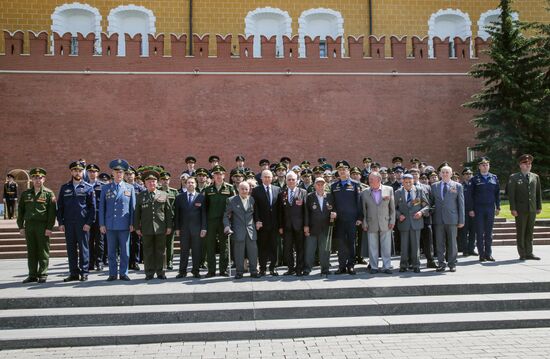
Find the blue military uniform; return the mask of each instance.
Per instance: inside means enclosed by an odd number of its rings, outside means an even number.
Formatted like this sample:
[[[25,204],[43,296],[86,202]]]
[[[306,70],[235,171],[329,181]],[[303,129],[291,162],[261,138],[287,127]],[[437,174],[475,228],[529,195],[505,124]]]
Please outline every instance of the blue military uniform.
[[[113,182],[103,186],[101,193],[99,213],[99,220],[100,226],[106,227],[107,235],[109,262],[109,276],[108,280],[115,280],[118,273],[121,280],[128,280],[129,247],[130,233],[130,227],[133,226],[135,204],[136,200],[134,188],[133,186],[123,181],[118,182]],[[128,164],[125,160],[119,159],[112,160],[109,167],[115,171],[128,170]],[[120,250],[120,264],[117,272],[117,250]]]
[[[334,204],[334,210],[337,214],[336,220],[335,235],[338,241],[338,253],[339,269],[336,273],[338,274],[348,272],[355,275],[354,267],[355,261],[355,250],[356,222],[361,219],[360,191],[361,193],[360,183],[348,179],[344,181],[340,180],[331,186],[331,192],[333,196]],[[340,161],[336,163],[336,168],[345,167],[349,168],[347,161]]]
[[[489,260],[495,261],[492,257],[492,236],[495,213],[495,210],[500,210],[500,188],[498,179],[496,175],[489,173],[485,176],[478,172],[470,181],[470,195],[471,199],[470,208],[467,207],[468,211],[475,211],[477,244],[480,261]],[[481,163],[489,160],[482,159]]]
[[[84,230],[84,225],[92,226],[95,219],[96,211],[96,203],[94,190],[92,186],[82,180],[77,184],[72,181],[62,185],[59,193],[58,200],[57,221],[60,226],[64,226],[68,259],[69,263],[70,276],[64,280],[67,281],[78,280],[80,274],[80,280],[87,280],[87,276],[89,271],[89,231]],[[84,170],[84,165],[80,162],[74,162],[69,166],[71,170],[76,169]]]

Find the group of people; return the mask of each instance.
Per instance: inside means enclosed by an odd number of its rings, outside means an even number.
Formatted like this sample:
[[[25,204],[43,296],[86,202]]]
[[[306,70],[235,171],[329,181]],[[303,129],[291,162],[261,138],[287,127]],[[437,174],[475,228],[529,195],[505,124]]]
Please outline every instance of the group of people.
[[[23,283],[47,281],[49,241],[56,220],[65,237],[70,273],[63,281],[87,281],[90,270],[101,270],[108,263],[108,280],[129,280],[128,269],[140,270],[139,263],[144,263],[145,279],[166,279],[166,270],[173,270],[174,236],[180,239],[180,258],[177,278],[187,277],[190,253],[192,258],[190,274],[199,279],[201,269],[207,269],[206,277],[227,276],[231,260],[236,270],[235,278],[240,280],[247,269],[251,277],[278,276],[277,266],[285,265],[284,275],[308,276],[319,263],[321,276],[330,275],[330,252],[338,252],[338,267],[334,273],[354,275],[356,263],[367,264],[370,273],[392,273],[391,256],[393,247],[400,255],[399,272],[421,272],[420,256],[422,251],[427,261],[426,266],[439,272],[456,270],[458,252],[468,255],[478,255],[481,262],[494,260],[492,253],[492,233],[494,218],[500,212],[500,188],[498,178],[490,172],[490,161],[485,156],[479,160],[476,175],[467,167],[460,176],[445,162],[436,169],[414,158],[406,170],[401,157],[393,157],[391,168],[383,167],[366,156],[363,161],[363,168],[353,167],[345,160],[337,161],[334,168],[322,157],[312,169],[308,160],[292,167],[290,158],[284,157],[274,165],[264,158],[259,163],[260,169],[256,175],[246,167],[244,157],[238,155],[228,183],[218,155],[209,157],[210,168],[195,168],[196,158],[189,156],[186,160],[187,168],[180,176],[180,190],[170,187],[171,174],[161,166],[131,166],[123,158],[110,161],[111,174],[100,173],[99,166],[80,160],[69,165],[72,180],[62,185],[58,195],[44,186],[46,170],[36,167],[29,171],[34,186],[20,194],[17,224],[27,241],[29,274]],[[525,154],[518,159],[520,171],[510,176],[507,187],[512,215],[516,218],[517,247],[520,260],[537,260],[532,247],[534,222],[543,205],[539,177],[531,171],[533,156]]]

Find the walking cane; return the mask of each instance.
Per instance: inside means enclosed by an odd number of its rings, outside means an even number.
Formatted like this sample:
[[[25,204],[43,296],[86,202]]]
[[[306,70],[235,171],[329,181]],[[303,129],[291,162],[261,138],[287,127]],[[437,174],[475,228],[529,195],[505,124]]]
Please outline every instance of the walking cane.
[[[230,230],[227,235],[228,256],[228,268],[227,270],[229,274],[229,277],[231,277],[231,242],[230,240],[232,232]]]

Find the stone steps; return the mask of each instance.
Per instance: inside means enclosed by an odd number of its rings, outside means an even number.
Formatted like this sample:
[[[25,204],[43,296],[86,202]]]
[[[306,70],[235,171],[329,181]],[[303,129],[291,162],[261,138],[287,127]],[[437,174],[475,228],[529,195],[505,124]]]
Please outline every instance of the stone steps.
[[[381,287],[355,286],[337,288],[258,290],[246,289],[223,292],[200,292],[109,295],[75,295],[68,296],[0,298],[0,347],[5,349],[42,347],[103,345],[182,341],[204,341],[238,339],[291,338],[311,335],[312,331],[319,335],[337,335],[377,333],[430,332],[550,326],[550,282],[525,282],[519,283],[425,285],[421,286],[385,286]],[[262,281],[246,278],[246,282]]]

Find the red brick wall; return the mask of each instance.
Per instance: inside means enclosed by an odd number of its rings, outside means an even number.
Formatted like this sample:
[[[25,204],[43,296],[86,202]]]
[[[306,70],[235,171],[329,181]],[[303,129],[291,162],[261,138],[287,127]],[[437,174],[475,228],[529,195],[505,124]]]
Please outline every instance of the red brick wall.
[[[55,189],[69,177],[68,163],[82,157],[106,170],[110,159],[122,157],[134,164],[164,164],[176,177],[184,167],[184,158],[190,154],[197,155],[200,165],[207,165],[208,155],[219,154],[225,167],[233,168],[235,154],[245,154],[248,166],[256,171],[258,159],[265,157],[275,161],[287,154],[297,163],[304,159],[314,162],[321,155],[332,161],[345,158],[358,166],[365,155],[387,165],[394,155],[416,156],[435,165],[446,159],[458,169],[466,155],[466,147],[474,144],[475,131],[470,122],[473,112],[461,107],[481,85],[467,76],[432,76],[428,73],[466,73],[477,59],[405,58],[402,52],[395,51],[401,44],[394,44],[395,59],[365,59],[358,51],[350,59],[288,58],[239,59],[220,54],[218,58],[92,56],[50,56],[34,51],[28,57],[17,53],[0,56],[0,123],[2,143],[0,161],[0,175],[14,168],[44,167],[49,171],[48,185]],[[144,71],[192,71],[197,69],[202,73],[210,71],[225,71],[234,74],[216,75],[122,74],[9,74],[1,70]],[[242,75],[236,71],[288,71],[295,75]],[[426,73],[408,76],[343,75],[352,72],[379,72],[388,74],[393,73]],[[336,75],[312,75],[311,72],[340,73]]]

